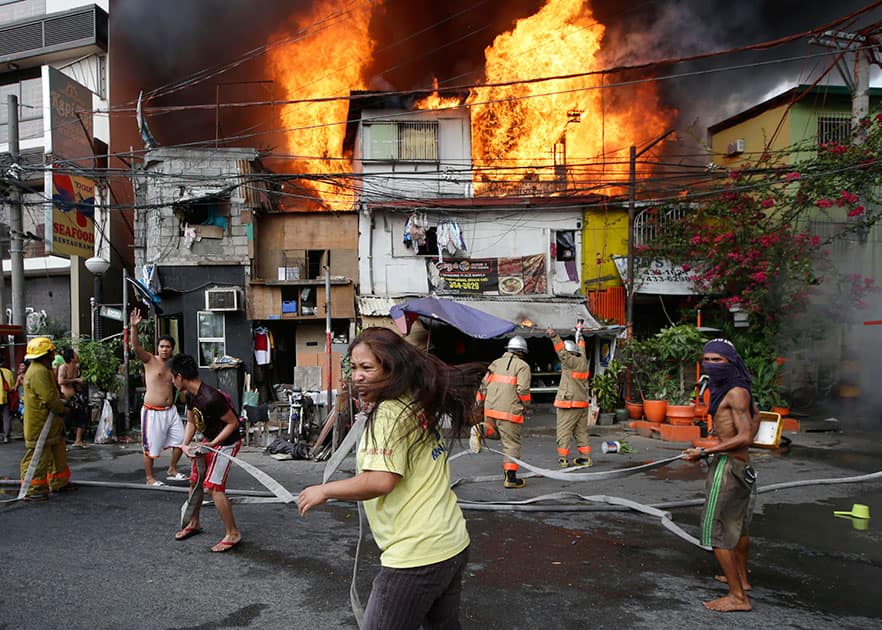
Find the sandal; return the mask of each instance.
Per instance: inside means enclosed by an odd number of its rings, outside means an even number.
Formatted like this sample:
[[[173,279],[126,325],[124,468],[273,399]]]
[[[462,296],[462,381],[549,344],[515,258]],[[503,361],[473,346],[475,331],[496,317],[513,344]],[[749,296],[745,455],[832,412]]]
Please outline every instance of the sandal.
[[[196,535],[203,531],[201,527],[196,527],[196,528],[187,526],[182,529],[175,534],[175,539],[180,541]]]
[[[221,553],[229,551],[242,542],[241,537],[238,541],[229,541],[221,540],[214,546],[210,550],[216,553]]]

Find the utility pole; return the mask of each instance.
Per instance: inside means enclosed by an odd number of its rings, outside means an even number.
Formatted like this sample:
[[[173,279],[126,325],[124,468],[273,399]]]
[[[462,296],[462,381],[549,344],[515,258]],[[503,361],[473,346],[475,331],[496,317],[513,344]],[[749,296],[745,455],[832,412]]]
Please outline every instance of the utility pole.
[[[11,295],[12,315],[12,324],[25,327],[24,278],[23,249],[23,221],[21,199],[21,192],[19,184],[21,172],[19,150],[19,134],[18,99],[16,95],[10,93],[7,99],[8,121],[8,147],[12,163],[10,175],[11,184],[9,188],[10,224]],[[24,338],[16,339],[16,343],[24,343]]]
[[[821,36],[811,39],[810,43],[819,45],[841,51],[836,60],[836,66],[844,82],[851,92],[852,100],[852,142],[856,145],[862,144],[866,138],[866,131],[859,122],[868,116],[869,110],[869,64],[871,59],[878,65],[882,65],[882,57],[878,56],[881,43],[875,38],[838,31],[826,31]],[[850,73],[843,58],[844,53],[851,51],[854,55],[854,64],[853,69]]]
[[[626,330],[629,340],[633,335],[633,307],[635,287],[634,282],[635,275],[634,236],[636,184],[636,161],[638,157],[644,154],[675,131],[674,129],[670,129],[652,141],[639,151],[632,144],[629,155],[629,183],[627,261],[627,280],[626,293],[627,297],[626,310]]]

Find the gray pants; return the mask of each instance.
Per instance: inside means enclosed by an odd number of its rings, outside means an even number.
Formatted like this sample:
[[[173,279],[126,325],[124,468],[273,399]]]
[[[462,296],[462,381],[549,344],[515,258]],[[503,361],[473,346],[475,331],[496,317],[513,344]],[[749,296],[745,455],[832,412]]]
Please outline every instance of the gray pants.
[[[366,607],[362,630],[415,630],[419,628],[460,630],[459,615],[462,575],[467,564],[469,547],[447,560],[426,566],[403,569],[382,567],[373,582],[371,593]]]

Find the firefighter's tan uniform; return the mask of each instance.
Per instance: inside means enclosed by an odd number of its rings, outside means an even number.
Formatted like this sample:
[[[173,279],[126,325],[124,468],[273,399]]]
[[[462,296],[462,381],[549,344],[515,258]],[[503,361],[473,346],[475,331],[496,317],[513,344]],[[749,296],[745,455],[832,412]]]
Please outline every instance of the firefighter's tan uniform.
[[[56,491],[68,484],[70,479],[70,472],[67,461],[64,433],[64,401],[60,398],[57,386],[51,369],[39,361],[33,360],[27,370],[24,381],[24,413],[23,426],[26,451],[21,463],[21,479],[25,478],[27,470],[33,457],[36,443],[51,410],[54,416],[30,486],[27,491],[27,496],[44,495],[50,491]]]
[[[561,377],[554,404],[557,414],[556,434],[557,440],[557,452],[561,466],[568,465],[571,441],[576,441],[579,458],[573,463],[580,464],[590,464],[590,449],[588,431],[588,413],[590,394],[588,361],[586,356],[584,339],[577,343],[581,354],[577,356],[565,348],[564,341],[555,333],[551,339],[561,364]]]
[[[531,371],[529,365],[515,353],[507,352],[491,363],[483,379],[476,398],[484,407],[484,422],[477,426],[483,437],[490,439],[501,439],[505,456],[503,466],[507,476],[515,475],[519,466],[510,457],[520,458],[521,446],[521,429],[526,411],[531,401],[530,391]]]

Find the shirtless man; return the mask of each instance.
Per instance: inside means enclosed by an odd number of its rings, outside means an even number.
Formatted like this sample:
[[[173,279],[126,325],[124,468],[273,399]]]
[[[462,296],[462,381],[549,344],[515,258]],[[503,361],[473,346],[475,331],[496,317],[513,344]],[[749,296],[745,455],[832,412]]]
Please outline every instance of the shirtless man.
[[[86,382],[81,376],[78,356],[72,347],[63,348],[61,353],[62,361],[56,372],[56,380],[63,398],[69,400],[75,399],[86,388]],[[83,441],[84,432],[89,422],[89,416],[87,410],[79,406],[71,406],[71,410],[65,418],[65,426],[75,428],[75,440],[72,447],[89,448],[88,444]]]
[[[720,440],[717,445],[706,448],[689,448],[684,451],[684,460],[695,461],[701,458],[709,458],[709,467],[706,485],[706,501],[701,520],[701,543],[711,547],[725,575],[718,580],[728,584],[729,593],[725,596],[703,603],[707,608],[721,612],[749,611],[753,609],[746,593],[751,588],[747,577],[748,529],[756,492],[756,475],[750,464],[748,449],[758,428],[760,415],[751,395],[751,378],[742,359],[730,341],[716,338],[704,345],[701,371],[708,376],[711,395],[709,411],[713,417],[713,429]]]
[[[137,307],[130,315],[131,337],[131,348],[136,357],[144,363],[146,391],[141,412],[141,434],[147,485],[154,486],[166,485],[154,477],[154,460],[158,458],[164,449],[172,447],[171,459],[167,473],[167,480],[185,481],[189,478],[176,469],[182,452],[180,447],[184,439],[184,428],[174,404],[174,390],[171,373],[167,364],[172,356],[175,345],[174,339],[168,335],[160,337],[158,343],[158,355],[154,355],[146,351],[140,344],[138,337],[138,324],[143,320]]]

